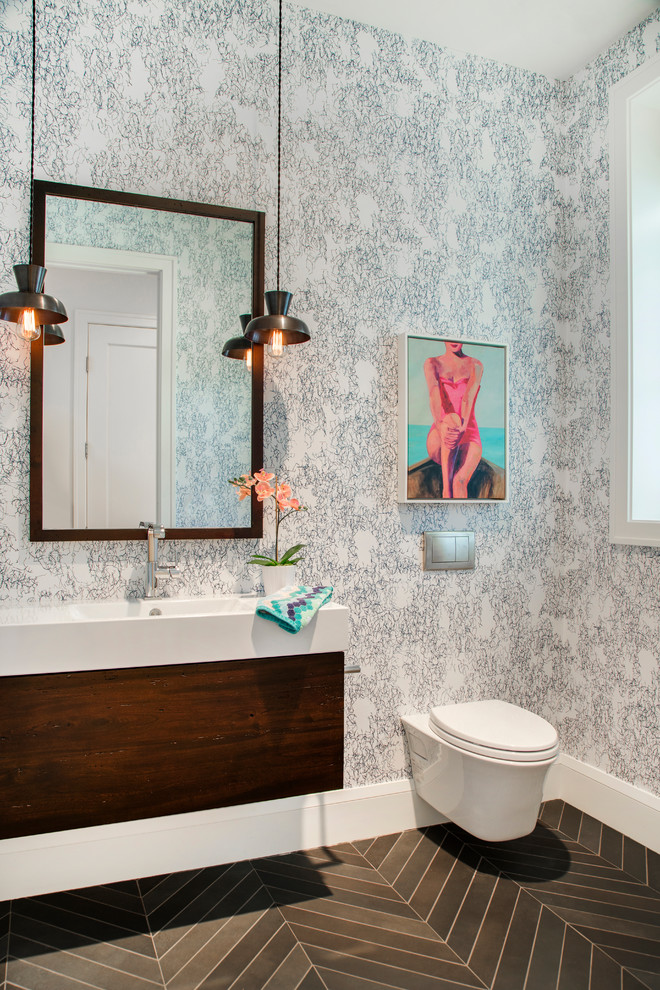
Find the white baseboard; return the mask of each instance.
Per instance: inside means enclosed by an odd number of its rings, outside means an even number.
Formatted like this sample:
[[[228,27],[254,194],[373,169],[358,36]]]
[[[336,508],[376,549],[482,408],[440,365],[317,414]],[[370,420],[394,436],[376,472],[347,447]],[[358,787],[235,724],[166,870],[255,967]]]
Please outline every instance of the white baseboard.
[[[328,845],[423,826],[447,820],[416,795],[410,779],[393,782],[187,814],[54,833],[0,840],[0,901],[56,891],[178,871]]]
[[[660,798],[642,789],[629,784],[609,774],[565,754],[561,754],[549,771],[545,781],[544,800],[559,798],[587,813],[596,819],[660,854]]]
[[[417,796],[409,779],[196,813],[2,840],[0,844],[0,901],[9,899],[189,869],[335,844],[441,822],[447,819]],[[660,798],[561,753],[545,780],[544,799],[561,798],[660,854]]]

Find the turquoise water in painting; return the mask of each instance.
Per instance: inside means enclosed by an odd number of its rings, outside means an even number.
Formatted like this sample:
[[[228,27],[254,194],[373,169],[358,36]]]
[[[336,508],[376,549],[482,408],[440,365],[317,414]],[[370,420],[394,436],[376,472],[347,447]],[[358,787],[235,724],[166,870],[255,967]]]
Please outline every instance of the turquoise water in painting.
[[[482,457],[505,470],[506,451],[505,446],[505,429],[478,427],[482,442]],[[428,453],[426,447],[426,440],[430,426],[424,425],[408,425],[408,466],[412,465],[428,458]]]

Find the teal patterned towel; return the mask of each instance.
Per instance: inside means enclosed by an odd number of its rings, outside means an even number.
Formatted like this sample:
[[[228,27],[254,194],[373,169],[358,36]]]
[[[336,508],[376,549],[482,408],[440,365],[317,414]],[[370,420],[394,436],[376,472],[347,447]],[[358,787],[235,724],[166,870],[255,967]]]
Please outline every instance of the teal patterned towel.
[[[269,596],[259,600],[256,610],[256,614],[277,623],[281,628],[291,633],[297,633],[307,625],[321,606],[327,602],[332,596],[333,588],[328,586],[300,586],[289,586]]]

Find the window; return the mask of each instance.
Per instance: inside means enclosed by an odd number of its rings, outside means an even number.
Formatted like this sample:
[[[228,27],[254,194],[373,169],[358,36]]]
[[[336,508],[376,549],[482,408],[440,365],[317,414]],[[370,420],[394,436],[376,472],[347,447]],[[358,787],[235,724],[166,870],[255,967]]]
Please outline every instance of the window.
[[[660,546],[660,56],[643,66],[611,89],[611,148],[613,311],[612,428],[613,446],[610,530],[611,542]]]

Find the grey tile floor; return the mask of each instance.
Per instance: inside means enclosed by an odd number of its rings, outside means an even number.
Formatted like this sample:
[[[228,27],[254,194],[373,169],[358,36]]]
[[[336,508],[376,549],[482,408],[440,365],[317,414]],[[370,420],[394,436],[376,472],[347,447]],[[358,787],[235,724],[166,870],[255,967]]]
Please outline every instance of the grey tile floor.
[[[325,848],[26,899],[0,904],[0,987],[4,990],[149,990],[221,990],[342,990],[474,988],[504,990],[660,990],[660,857],[569,806],[555,801],[543,807],[540,821],[532,836],[506,843],[482,843],[451,825],[423,828]]]

